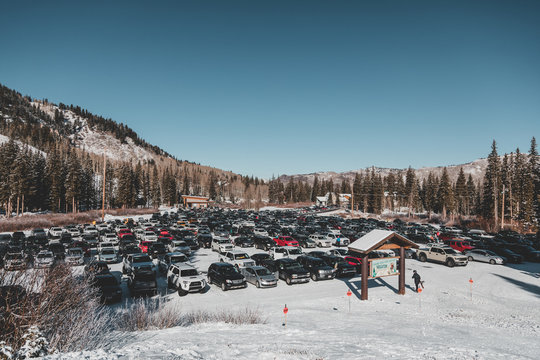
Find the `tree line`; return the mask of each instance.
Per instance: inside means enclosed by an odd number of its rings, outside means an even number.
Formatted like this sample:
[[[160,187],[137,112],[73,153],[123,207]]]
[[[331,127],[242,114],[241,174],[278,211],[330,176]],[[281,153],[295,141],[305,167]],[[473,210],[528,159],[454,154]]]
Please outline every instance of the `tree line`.
[[[268,182],[268,194],[270,203],[315,202],[317,197],[329,194],[351,194],[353,198],[349,205],[366,213],[381,214],[386,208],[392,211],[404,209],[410,214],[424,212],[430,217],[435,213],[446,219],[451,217],[477,215],[489,220],[500,227],[512,220],[529,225],[537,225],[540,217],[540,166],[535,138],[533,136],[528,154],[521,153],[518,147],[515,152],[498,156],[496,142],[493,141],[491,152],[487,159],[487,167],[482,177],[475,181],[470,173],[467,177],[461,167],[456,179],[450,179],[447,167],[443,168],[440,175],[432,172],[420,180],[412,168],[402,171],[391,172],[385,176],[377,173],[373,167],[362,173],[357,173],[352,181],[346,180],[334,183],[332,179],[321,180],[316,176],[312,182],[291,179],[285,182],[274,177]],[[331,196],[330,203],[339,205],[339,196]]]

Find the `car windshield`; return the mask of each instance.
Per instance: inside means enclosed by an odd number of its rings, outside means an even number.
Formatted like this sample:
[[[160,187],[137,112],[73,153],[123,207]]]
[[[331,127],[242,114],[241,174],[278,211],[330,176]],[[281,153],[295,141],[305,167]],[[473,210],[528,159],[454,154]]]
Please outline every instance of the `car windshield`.
[[[297,255],[302,254],[302,250],[299,248],[291,248],[293,249],[289,249],[289,254],[293,255]]]
[[[267,269],[265,268],[261,268],[263,269],[259,269],[255,270],[256,274],[259,276],[264,276],[273,274]]]
[[[447,254],[458,254],[456,250],[449,248],[451,249],[444,249],[444,252]]]
[[[301,268],[301,266],[297,263],[286,263],[282,266],[286,269],[294,269]]]
[[[248,254],[247,253],[243,253],[241,254],[237,254],[235,255],[235,259],[238,260],[248,259],[250,258]]]
[[[228,244],[229,242],[229,240],[225,239],[221,239],[217,241],[221,244]]]
[[[54,257],[51,255],[53,254],[48,254],[42,253],[44,254],[39,254],[38,253],[37,258],[42,259],[46,259]]]
[[[182,277],[193,276],[197,276],[198,274],[196,269],[186,269],[188,270],[183,270],[181,271],[181,275]]]
[[[96,282],[98,286],[111,286],[118,285],[118,283],[115,277],[111,276],[107,276],[105,277],[96,277]]]
[[[151,262],[150,257],[146,256],[138,256],[133,258],[133,263],[134,263]]]
[[[5,260],[11,260],[22,259],[22,255],[20,254],[7,254],[5,258],[7,259]]]
[[[320,259],[315,259],[312,261],[312,265],[315,266],[320,267],[325,266],[325,263]]]
[[[231,274],[233,273],[237,273],[236,269],[232,266],[226,266],[222,268],[222,272],[225,273]]]
[[[69,255],[76,256],[84,254],[82,252],[82,250],[70,250],[69,253]]]
[[[188,259],[186,257],[182,256],[171,256],[170,261],[172,263],[177,263],[184,262]]]
[[[102,252],[103,255],[114,255],[115,253],[116,252],[112,249],[103,249]]]

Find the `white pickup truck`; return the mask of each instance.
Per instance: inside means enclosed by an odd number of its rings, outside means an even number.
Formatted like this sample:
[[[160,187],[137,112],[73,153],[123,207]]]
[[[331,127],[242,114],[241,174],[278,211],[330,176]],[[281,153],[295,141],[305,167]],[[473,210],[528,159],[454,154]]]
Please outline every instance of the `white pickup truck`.
[[[454,267],[455,265],[459,265],[466,266],[468,263],[468,258],[464,255],[459,252],[448,246],[436,244],[428,244],[427,246],[417,250],[417,257],[419,261],[423,262],[430,261],[442,263],[446,264],[449,267]]]

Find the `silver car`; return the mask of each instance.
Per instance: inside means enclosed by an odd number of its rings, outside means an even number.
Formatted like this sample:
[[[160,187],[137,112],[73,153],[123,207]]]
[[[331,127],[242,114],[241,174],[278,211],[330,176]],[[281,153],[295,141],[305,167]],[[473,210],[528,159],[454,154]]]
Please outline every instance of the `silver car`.
[[[266,287],[276,287],[278,281],[275,275],[266,268],[262,266],[250,266],[252,267],[241,268],[241,274],[245,277],[247,282],[254,284],[257,288]]]
[[[503,264],[507,261],[505,258],[500,256],[489,250],[479,249],[475,249],[467,251],[466,255],[469,261],[473,260],[483,262],[487,262],[494,265],[497,264]]]

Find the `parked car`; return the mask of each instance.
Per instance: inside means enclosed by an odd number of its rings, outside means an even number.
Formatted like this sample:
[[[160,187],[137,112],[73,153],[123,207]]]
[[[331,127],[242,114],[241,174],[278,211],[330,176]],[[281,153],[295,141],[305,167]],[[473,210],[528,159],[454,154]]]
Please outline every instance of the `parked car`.
[[[221,254],[222,254],[228,251],[232,251],[234,248],[234,246],[228,238],[218,237],[214,237],[211,244],[212,251],[216,251]]]
[[[153,263],[151,258],[146,254],[130,254],[123,259],[122,274],[129,274],[140,270],[143,271],[153,271]]]
[[[21,270],[25,269],[27,264],[26,261],[24,254],[21,252],[13,253],[9,253],[9,252],[4,255],[3,259],[4,267],[5,270]],[[53,259],[54,261],[54,256]]]
[[[190,256],[191,254],[191,248],[185,241],[181,240],[172,240],[168,246],[168,250],[171,252],[181,252],[185,254],[186,256]]]
[[[324,255],[319,257],[329,266],[336,270],[335,275],[337,277],[351,277],[356,275],[356,266],[351,265],[342,258],[343,257],[331,255]]]
[[[74,248],[68,248],[66,253],[65,260],[66,264],[71,265],[83,265],[84,263],[84,253],[82,248],[78,248],[76,247]]]
[[[112,247],[104,247],[99,249],[96,258],[99,261],[103,261],[110,264],[119,262],[118,261],[118,254],[116,250]]]
[[[465,252],[469,262],[473,260],[483,262],[487,262],[494,265],[497,264],[504,264],[506,261],[506,259],[489,250],[479,249],[473,249]]]
[[[167,279],[168,287],[178,290],[178,296],[184,296],[191,292],[202,292],[206,287],[206,281],[198,272],[194,267],[184,263],[177,263],[175,264],[171,264],[167,273]]]
[[[295,259],[303,254],[302,249],[303,248],[297,247],[292,247],[286,246],[288,247],[273,247],[269,252],[271,258],[276,259],[287,257],[294,259]]]
[[[449,246],[454,249],[461,252],[469,251],[475,248],[472,246],[470,241],[462,239],[450,239],[444,241],[444,244]]]
[[[127,283],[131,296],[146,295],[152,296],[157,294],[157,285],[156,276],[154,272],[141,271],[131,272],[128,276],[128,281]]]
[[[249,255],[245,252],[237,250],[232,250],[234,251],[229,251],[224,254],[220,259],[220,261],[229,263],[235,266],[237,269],[250,266],[255,266],[255,261],[251,259]]]
[[[55,257],[52,251],[42,250],[36,256],[34,262],[34,267],[39,269],[50,268],[55,264]]]
[[[506,258],[508,263],[522,263],[524,260],[523,256],[505,248],[492,248],[491,251],[498,255]]]
[[[209,268],[207,275],[209,284],[213,283],[221,287],[222,290],[225,291],[232,289],[239,288],[243,288],[248,287],[244,276],[240,274],[237,270],[233,265],[228,263],[219,262],[217,263],[212,263]]]
[[[337,248],[336,249],[332,249],[328,251],[328,254],[341,257],[344,257],[349,255],[349,253],[347,249]]]
[[[285,236],[281,235],[273,239],[277,246],[289,246],[298,247],[299,245],[297,241],[290,236]]]
[[[241,270],[242,275],[246,278],[246,281],[254,285],[258,288],[272,287],[276,287],[278,280],[275,275],[266,268],[262,266],[253,266],[247,267]]]
[[[212,244],[213,238],[211,234],[199,234],[196,239],[201,249],[202,248],[211,248]]]
[[[305,283],[309,282],[310,277],[310,273],[299,264],[296,260],[289,258],[284,258],[276,260],[269,259],[261,261],[261,265],[265,267],[272,272],[277,273],[279,278],[285,281],[289,285],[300,283]]]
[[[423,262],[430,261],[442,263],[446,264],[449,267],[453,267],[456,265],[461,265],[466,266],[468,262],[468,258],[454,249],[448,246],[441,245],[435,244],[429,244],[424,248],[418,249],[417,253],[417,257],[419,261]]]
[[[338,232],[330,232],[326,234],[326,239],[330,241],[332,245],[339,247],[342,246],[347,246],[351,243],[349,239]]]
[[[315,281],[326,279],[331,279],[335,278],[337,270],[327,265],[322,259],[314,257],[304,255],[297,258],[297,260],[306,270],[310,272],[311,278],[314,282]]]
[[[97,288],[100,296],[101,301],[106,303],[117,302],[121,301],[122,291],[120,286],[115,276],[110,273],[96,274],[92,279],[92,285]]]
[[[261,265],[261,261],[268,259],[272,259],[271,258],[270,254],[266,253],[258,253],[251,255],[251,259],[255,261],[256,265]]]
[[[251,247],[254,245],[254,241],[250,237],[246,236],[240,236],[234,239],[234,245],[237,246],[245,248],[246,247]]]
[[[276,246],[276,244],[270,237],[264,236],[254,236],[253,239],[255,248],[260,249],[267,251],[271,248],[275,246]]]
[[[329,239],[328,239],[323,235],[316,234],[312,234],[308,237],[315,242],[318,247],[329,247],[332,245],[332,241]]]
[[[189,259],[184,253],[176,252],[172,252],[165,254],[163,257],[159,259],[158,266],[159,271],[164,272],[168,270],[170,266],[174,264],[186,263],[190,260]]]
[[[167,253],[167,249],[164,244],[158,241],[159,242],[152,242],[148,249],[148,255],[155,259],[160,257],[166,254]]]

